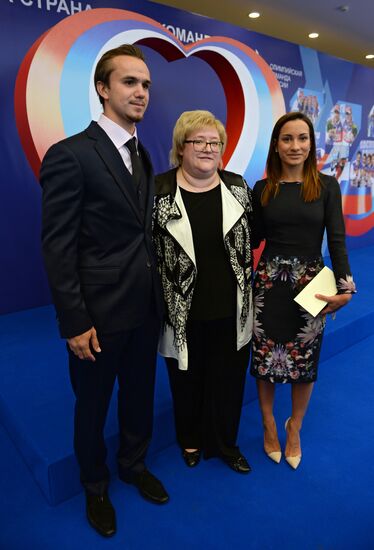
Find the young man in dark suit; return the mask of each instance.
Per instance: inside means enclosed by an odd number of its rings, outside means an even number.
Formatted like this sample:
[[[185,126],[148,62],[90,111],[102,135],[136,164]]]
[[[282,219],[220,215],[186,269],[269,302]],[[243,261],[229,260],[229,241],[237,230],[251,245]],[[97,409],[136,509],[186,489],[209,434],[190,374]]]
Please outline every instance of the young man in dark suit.
[[[137,138],[136,123],[142,120],[149,98],[150,75],[141,50],[133,45],[123,45],[105,53],[97,64],[94,81],[104,111],[97,122],[92,122],[86,130],[52,146],[43,160],[40,179],[43,190],[43,213],[42,236],[44,258],[61,334],[67,341],[71,382],[76,396],[74,446],[86,495],[87,516],[90,523],[101,535],[110,536],[116,532],[115,512],[107,494],[109,480],[103,431],[108,408],[115,380],[119,383],[118,401],[119,435],[118,466],[119,477],[125,482],[135,485],[143,496],[152,502],[165,503],[169,498],[162,484],[145,468],[144,459],[152,434],[154,386],[157,344],[163,307],[151,236],[151,219],[154,189],[153,173],[150,158]]]

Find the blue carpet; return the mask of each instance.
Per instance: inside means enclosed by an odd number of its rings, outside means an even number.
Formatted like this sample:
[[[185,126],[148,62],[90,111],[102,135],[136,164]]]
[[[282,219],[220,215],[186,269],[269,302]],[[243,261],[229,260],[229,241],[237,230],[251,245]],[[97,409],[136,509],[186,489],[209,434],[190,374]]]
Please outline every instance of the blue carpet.
[[[86,523],[83,496],[70,497],[80,491],[77,467],[72,452],[72,428],[73,398],[68,379],[64,345],[58,336],[52,307],[39,308],[0,317],[0,421],[5,429],[0,428],[0,549],[28,549],[99,548],[105,545],[115,548],[165,550],[191,548],[223,549],[340,550],[374,548],[374,537],[370,530],[374,508],[374,469],[372,460],[374,441],[372,356],[374,351],[374,309],[372,301],[372,274],[374,270],[374,247],[352,251],[350,257],[359,292],[348,307],[341,311],[334,322],[328,321],[318,380],[302,433],[303,455],[302,466],[294,473],[284,461],[279,467],[267,459],[262,450],[261,422],[252,377],[248,379],[240,436],[240,447],[249,458],[254,470],[247,478],[234,473],[218,460],[206,461],[193,470],[186,470],[174,442],[170,396],[164,365],[160,360],[157,377],[155,430],[148,465],[163,480],[171,495],[171,501],[166,507],[156,507],[141,500],[134,488],[113,480],[111,493],[118,515],[118,535],[110,541],[100,539]],[[283,422],[290,412],[289,386],[281,386],[277,388],[276,412],[279,430],[284,442]],[[111,466],[115,463],[116,433],[115,404],[113,400],[106,431]],[[55,508],[49,507],[44,497],[51,503],[63,502]]]
[[[52,305],[7,315],[0,316],[0,421],[25,459],[50,504],[56,504],[77,494],[81,489],[77,467],[72,448],[73,398],[68,376],[64,344],[58,335]],[[359,290],[349,306],[341,311],[334,322],[329,319],[322,350],[322,359],[326,359],[372,334],[374,330],[374,307],[369,299],[371,274],[374,270],[374,247],[355,250],[350,255]],[[170,394],[164,363],[160,358],[157,376],[155,407],[155,427],[151,452],[157,452],[171,445],[175,440],[173,427]],[[113,398],[106,427],[106,438],[109,454],[109,466],[115,470],[115,453],[117,446],[117,424],[115,408],[116,404]],[[245,404],[255,399],[255,384],[252,378],[248,377],[245,395]],[[360,268],[365,264],[365,270]]]
[[[320,364],[320,375],[303,428],[302,438],[303,458],[300,468],[295,472],[283,461],[278,466],[266,458],[262,450],[262,435],[257,400],[244,407],[240,435],[241,447],[253,466],[253,472],[247,476],[239,476],[215,459],[201,463],[196,469],[190,470],[185,467],[175,445],[149,457],[148,465],[163,480],[171,495],[169,505],[157,507],[142,500],[134,488],[115,480],[111,485],[111,496],[117,511],[118,533],[112,540],[101,539],[85,522],[83,494],[79,495],[55,507],[48,506],[23,461],[4,431],[0,429],[0,470],[2,474],[0,484],[0,548],[8,550],[35,548],[42,550],[121,548],[128,550],[179,550],[202,549],[223,550],[234,548],[241,550],[368,550],[374,548],[373,520],[374,502],[374,432],[373,409],[374,381],[372,370],[372,359],[374,351],[374,336]],[[284,443],[282,424],[290,412],[289,387],[277,387],[276,414],[281,439]]]

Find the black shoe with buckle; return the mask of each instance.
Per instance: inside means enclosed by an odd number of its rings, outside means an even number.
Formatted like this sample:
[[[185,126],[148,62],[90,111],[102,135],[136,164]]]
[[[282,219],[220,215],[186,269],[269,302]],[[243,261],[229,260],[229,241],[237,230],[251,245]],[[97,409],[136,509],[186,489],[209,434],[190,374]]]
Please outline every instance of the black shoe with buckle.
[[[168,502],[169,496],[162,484],[152,473],[146,469],[139,473],[132,473],[128,476],[120,475],[120,479],[126,483],[132,484],[138,488],[140,494],[147,500],[153,503],[162,504]]]
[[[182,450],[182,454],[185,464],[189,467],[193,467],[197,466],[200,461],[201,455],[201,451],[198,449],[194,451],[188,451],[184,449]]]
[[[243,474],[247,474],[247,473],[251,472],[251,468],[246,459],[242,454],[237,457],[223,456],[222,459],[230,468],[236,472]]]
[[[86,508],[87,518],[91,526],[101,535],[105,537],[112,537],[116,532],[116,518],[114,509],[107,493],[101,495],[97,495],[86,493]]]

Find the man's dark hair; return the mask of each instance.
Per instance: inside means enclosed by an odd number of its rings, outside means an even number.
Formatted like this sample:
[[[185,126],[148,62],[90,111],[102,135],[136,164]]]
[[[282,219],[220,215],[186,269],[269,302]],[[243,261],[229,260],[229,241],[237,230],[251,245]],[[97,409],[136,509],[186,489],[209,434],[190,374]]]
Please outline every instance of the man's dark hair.
[[[98,62],[95,70],[94,79],[94,83],[96,91],[97,89],[97,82],[102,82],[108,87],[111,73],[113,71],[113,67],[111,61],[114,58],[118,56],[128,56],[135,57],[143,61],[145,61],[144,55],[140,48],[134,45],[130,44],[124,44],[116,48],[109,50],[105,53],[103,55]],[[100,104],[104,105],[104,99],[99,95]]]

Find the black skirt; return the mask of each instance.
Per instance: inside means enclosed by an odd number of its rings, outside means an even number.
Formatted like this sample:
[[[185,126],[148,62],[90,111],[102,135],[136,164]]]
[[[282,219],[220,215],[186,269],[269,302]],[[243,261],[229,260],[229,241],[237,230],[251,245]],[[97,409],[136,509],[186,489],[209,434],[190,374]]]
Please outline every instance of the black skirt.
[[[318,363],[325,324],[325,316],[320,314],[314,318],[295,302],[294,298],[302,289],[323,267],[322,258],[307,258],[280,256],[262,257],[258,265],[254,283],[254,325],[252,347],[251,374],[259,379],[267,380],[274,383],[289,383],[314,382],[317,378]]]

